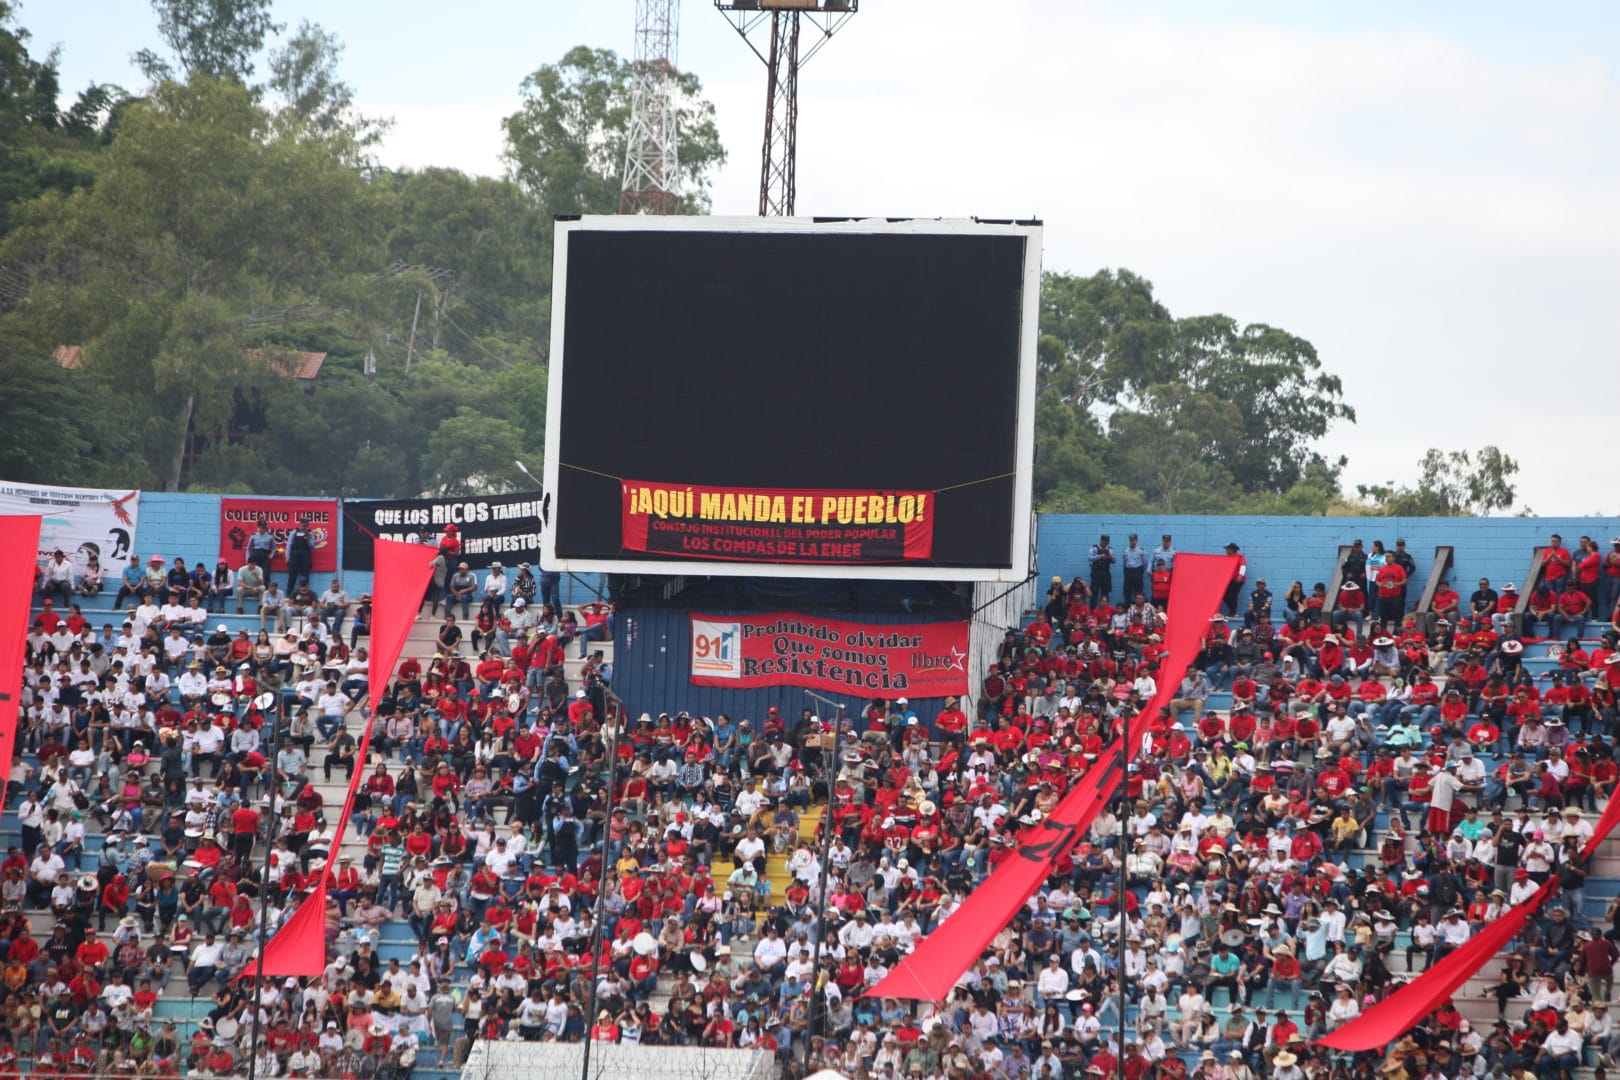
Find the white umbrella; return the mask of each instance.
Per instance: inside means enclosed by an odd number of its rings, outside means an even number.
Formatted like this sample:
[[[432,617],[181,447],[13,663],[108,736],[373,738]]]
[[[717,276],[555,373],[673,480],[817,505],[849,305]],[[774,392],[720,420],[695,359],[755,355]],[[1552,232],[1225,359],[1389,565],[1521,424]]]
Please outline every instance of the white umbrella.
[[[652,955],[657,949],[657,941],[650,933],[641,932],[632,939],[632,948],[638,955],[645,956]]]

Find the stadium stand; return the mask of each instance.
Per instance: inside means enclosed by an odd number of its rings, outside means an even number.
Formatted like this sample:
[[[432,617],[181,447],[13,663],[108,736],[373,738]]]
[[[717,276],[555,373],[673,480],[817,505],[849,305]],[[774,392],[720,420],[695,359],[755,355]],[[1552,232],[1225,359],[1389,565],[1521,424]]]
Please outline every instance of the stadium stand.
[[[1607,841],[1589,866],[1570,854],[1615,788],[1613,672],[1620,666],[1608,556],[1575,555],[1554,596],[1588,592],[1594,608],[1559,599],[1545,620],[1484,585],[1466,601],[1439,584],[1397,595],[1397,619],[1352,618],[1263,593],[1266,561],[1248,544],[1251,587],[1239,611],[1214,621],[1193,671],[1157,671],[1162,609],[1090,593],[1091,567],[1074,557],[967,701],[918,717],[903,700],[872,702],[847,718],[834,760],[830,718],[688,716],[675,702],[626,710],[613,693],[613,613],[607,605],[541,606],[527,566],[509,575],[502,602],[452,620],[426,605],[388,687],[366,687],[355,597],[329,627],[318,592],[278,635],[230,603],[114,610],[114,586],[41,594],[29,643],[21,749],[0,827],[9,845],[0,873],[0,1075],[244,1076],[252,1018],[262,1017],[258,1075],[448,1078],[483,1039],[755,1050],[794,1070],[834,1067],[854,1076],[1081,1078],[1123,1069],[1132,1078],[1454,1077],[1535,1073],[1544,1080],[1605,1068],[1620,1042],[1609,1017],[1620,932],[1620,840]],[[945,1002],[922,1005],[860,997],[946,916],[1095,757],[1118,721],[1165,678],[1179,680],[1175,710],[1147,719],[1153,740],[1117,812],[1110,809]],[[1518,942],[1387,1054],[1327,1053],[1308,1042],[1358,1014],[1551,875],[1564,891]],[[280,924],[327,857],[337,859],[325,977],[254,984],[249,966],[255,930]],[[324,847],[372,688],[380,711],[357,824],[335,854]],[[1380,582],[1381,544],[1361,567],[1335,542],[1315,575]],[[820,837],[829,786],[834,829],[824,896]],[[829,1004],[811,1017],[818,981]]]

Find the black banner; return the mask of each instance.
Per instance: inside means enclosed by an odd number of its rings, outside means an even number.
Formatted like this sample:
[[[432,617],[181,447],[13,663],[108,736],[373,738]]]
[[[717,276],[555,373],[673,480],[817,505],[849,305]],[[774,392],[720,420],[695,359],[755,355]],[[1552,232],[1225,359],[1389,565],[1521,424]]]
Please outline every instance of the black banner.
[[[486,569],[496,560],[509,568],[526,561],[537,569],[542,523],[549,518],[549,498],[537,491],[504,495],[435,499],[343,501],[342,508],[342,565],[345,570],[373,570],[373,538],[426,542],[437,547],[449,524],[455,524],[461,543],[461,559],[474,569]]]

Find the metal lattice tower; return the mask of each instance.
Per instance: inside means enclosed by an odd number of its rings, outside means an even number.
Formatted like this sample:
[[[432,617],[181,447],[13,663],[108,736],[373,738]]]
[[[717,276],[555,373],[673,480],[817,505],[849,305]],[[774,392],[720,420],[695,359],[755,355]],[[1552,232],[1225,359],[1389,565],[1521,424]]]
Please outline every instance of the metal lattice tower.
[[[764,216],[793,216],[796,196],[796,133],[798,118],[798,72],[859,9],[859,0],[715,0],[715,5],[767,67],[766,106],[760,176],[759,215]],[[807,27],[808,47],[801,48],[801,27]]]
[[[632,100],[619,207],[620,214],[674,214],[680,212],[678,136],[676,117],[678,90],[676,60],[680,0],[637,0]]]

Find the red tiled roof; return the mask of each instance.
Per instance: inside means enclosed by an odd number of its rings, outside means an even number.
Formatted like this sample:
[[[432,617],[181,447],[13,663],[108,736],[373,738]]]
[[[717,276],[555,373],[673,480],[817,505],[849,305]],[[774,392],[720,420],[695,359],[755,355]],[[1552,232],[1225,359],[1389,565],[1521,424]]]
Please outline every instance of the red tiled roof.
[[[58,345],[53,352],[53,359],[65,370],[75,370],[80,368],[84,362],[82,346],[76,345]]]
[[[274,352],[260,349],[248,350],[246,355],[250,360],[266,362],[286,377],[302,380],[313,380],[318,375],[328,354],[323,352],[279,351]]]

